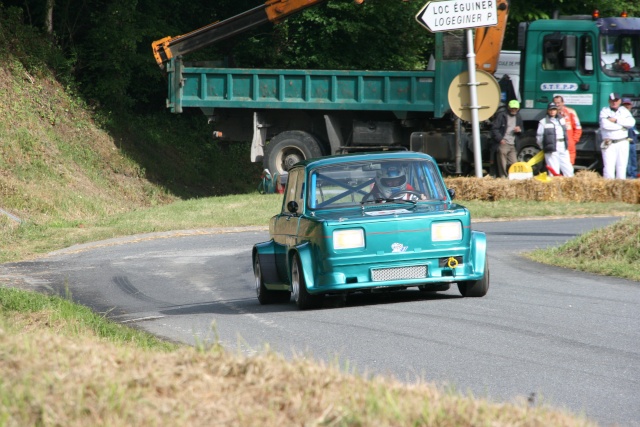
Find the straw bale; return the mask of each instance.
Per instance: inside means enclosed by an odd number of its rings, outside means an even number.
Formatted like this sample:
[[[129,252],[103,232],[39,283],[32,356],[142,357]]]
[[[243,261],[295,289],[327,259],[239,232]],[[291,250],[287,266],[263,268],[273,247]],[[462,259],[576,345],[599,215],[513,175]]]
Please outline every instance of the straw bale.
[[[621,202],[633,204],[640,204],[640,179],[630,180],[622,180],[618,179],[606,180],[594,171],[578,171],[573,178],[555,177],[546,182],[535,179],[517,180],[487,177],[480,178],[462,177],[452,177],[444,178],[447,186],[456,190],[456,198],[463,200],[493,201],[515,199],[537,201],[584,202]]]

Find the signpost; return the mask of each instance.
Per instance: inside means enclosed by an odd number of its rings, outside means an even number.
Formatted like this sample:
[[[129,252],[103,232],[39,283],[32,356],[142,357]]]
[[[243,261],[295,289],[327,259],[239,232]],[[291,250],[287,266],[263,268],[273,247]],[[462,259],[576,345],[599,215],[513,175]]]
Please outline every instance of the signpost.
[[[422,10],[417,14],[416,18],[420,24],[426,27],[429,31],[434,32],[490,26],[498,25],[496,0],[448,0],[444,1],[428,2]]]
[[[417,22],[431,32],[448,31],[460,29],[466,29],[468,51],[467,55],[469,79],[468,83],[470,94],[470,106],[474,149],[474,160],[476,177],[482,178],[482,162],[480,137],[478,111],[481,107],[478,104],[477,87],[473,38],[472,28],[498,25],[496,0],[447,0],[445,1],[428,2],[416,16]]]

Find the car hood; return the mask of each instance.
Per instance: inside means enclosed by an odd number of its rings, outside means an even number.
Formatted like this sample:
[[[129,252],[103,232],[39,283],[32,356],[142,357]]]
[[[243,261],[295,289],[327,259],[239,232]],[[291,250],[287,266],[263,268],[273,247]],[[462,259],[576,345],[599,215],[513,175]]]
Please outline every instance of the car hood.
[[[463,215],[468,211],[462,206],[454,203],[442,202],[434,202],[428,203],[422,202],[414,206],[410,203],[404,204],[382,204],[376,205],[372,204],[366,205],[364,209],[319,210],[314,212],[314,219],[322,221],[343,223],[347,222],[351,224],[363,222],[395,220],[401,219],[413,219],[420,217],[442,216],[448,214],[454,216]]]

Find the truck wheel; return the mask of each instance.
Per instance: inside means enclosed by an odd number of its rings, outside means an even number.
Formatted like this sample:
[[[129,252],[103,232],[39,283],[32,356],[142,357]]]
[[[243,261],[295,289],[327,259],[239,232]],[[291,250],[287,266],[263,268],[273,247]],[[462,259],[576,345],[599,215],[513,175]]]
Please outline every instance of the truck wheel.
[[[517,155],[518,162],[527,162],[542,150],[537,146],[529,145],[524,147],[523,147]],[[536,175],[546,170],[545,164],[544,160],[532,166],[533,174]]]
[[[266,147],[264,158],[264,167],[268,169],[272,174],[276,173],[280,175],[287,172],[292,166],[300,161],[314,158],[322,156],[322,149],[320,144],[314,136],[306,132],[300,131],[286,131],[274,136]]]
[[[456,167],[455,163],[447,162],[439,164],[441,170],[445,176],[459,176],[456,173]],[[465,176],[470,174],[472,170],[472,165],[464,161],[461,165],[461,176]]]

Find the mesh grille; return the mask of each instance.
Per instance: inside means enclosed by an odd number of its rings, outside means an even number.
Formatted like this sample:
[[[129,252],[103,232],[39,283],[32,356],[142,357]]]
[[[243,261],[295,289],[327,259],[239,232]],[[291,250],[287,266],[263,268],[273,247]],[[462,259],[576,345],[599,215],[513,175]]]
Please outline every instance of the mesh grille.
[[[412,279],[427,278],[427,265],[422,265],[420,266],[402,267],[378,269],[372,270],[372,280],[376,282],[379,281],[400,280],[405,279]]]

